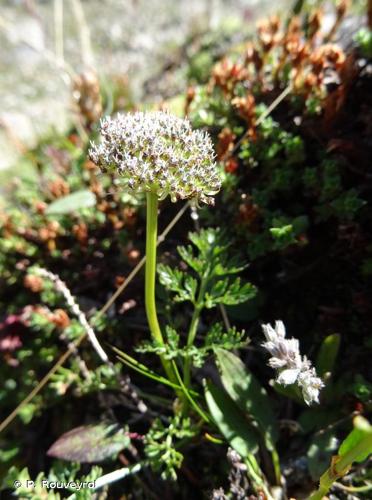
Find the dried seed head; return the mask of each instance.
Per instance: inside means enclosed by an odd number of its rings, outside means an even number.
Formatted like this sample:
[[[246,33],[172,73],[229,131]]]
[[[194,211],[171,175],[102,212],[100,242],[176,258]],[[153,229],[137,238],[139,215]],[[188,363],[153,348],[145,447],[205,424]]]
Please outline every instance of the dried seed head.
[[[101,121],[101,129],[102,141],[99,145],[92,144],[89,154],[91,160],[103,170],[117,173],[130,188],[157,193],[161,200],[170,195],[172,202],[181,199],[195,199],[204,203],[213,204],[213,197],[220,189],[221,183],[214,157],[213,145],[208,134],[202,131],[193,131],[188,119],[181,119],[161,110],[152,112],[138,112],[119,115],[115,118],[107,117]]]

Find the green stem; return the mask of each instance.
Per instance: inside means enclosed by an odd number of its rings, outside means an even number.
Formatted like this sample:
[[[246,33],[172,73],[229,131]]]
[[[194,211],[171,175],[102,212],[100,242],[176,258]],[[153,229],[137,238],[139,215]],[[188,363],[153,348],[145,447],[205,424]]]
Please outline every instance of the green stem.
[[[206,287],[207,283],[206,275],[204,275],[201,282],[199,291],[195,306],[190,325],[187,341],[187,347],[191,347],[194,343],[200,319],[200,315],[203,308],[203,301]],[[191,358],[186,356],[183,371],[184,385],[188,388],[190,387],[191,377]]]
[[[364,452],[370,450],[372,447],[372,434],[362,440],[355,446],[342,456],[321,476],[318,490],[311,496],[309,500],[321,500],[328,492],[335,481],[343,477],[348,471],[354,461]]]
[[[254,455],[250,454],[245,458],[245,463],[247,467],[247,473],[251,480],[257,493],[261,491],[263,492],[267,500],[274,500],[267,487],[266,487],[262,472],[258,463]]]
[[[187,399],[191,404],[195,410],[201,417],[204,421],[210,424],[212,421],[210,417],[203,411],[191,396],[189,391],[182,381],[182,380],[175,362],[172,362],[172,365],[179,383]]]
[[[145,305],[147,318],[152,337],[157,344],[161,346],[165,344],[158,321],[156,308],[155,295],[156,265],[157,241],[158,206],[158,199],[156,193],[149,192],[147,195],[147,212],[146,235],[146,254],[145,277]],[[159,355],[165,371],[168,377],[173,383],[178,384],[170,362],[161,355]]]
[[[280,485],[281,481],[281,474],[280,461],[279,456],[275,448],[271,451],[271,455],[274,471],[275,477],[277,485]]]

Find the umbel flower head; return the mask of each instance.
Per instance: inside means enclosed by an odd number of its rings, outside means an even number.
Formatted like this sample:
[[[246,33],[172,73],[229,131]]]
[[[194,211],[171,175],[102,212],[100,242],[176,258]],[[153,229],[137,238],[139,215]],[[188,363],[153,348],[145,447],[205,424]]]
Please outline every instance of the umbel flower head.
[[[100,129],[102,137],[101,143],[97,145],[92,144],[89,154],[91,160],[103,170],[118,174],[128,186],[134,189],[156,193],[161,200],[170,195],[172,202],[181,199],[192,199],[213,205],[213,195],[219,191],[221,183],[214,157],[212,141],[207,133],[199,130],[192,130],[190,123],[187,119],[182,119],[163,111],[151,111],[120,114],[114,118],[108,117],[102,120]]]
[[[278,371],[276,382],[282,385],[287,385],[297,383],[301,389],[306,403],[319,402],[319,393],[324,384],[322,380],[317,375],[315,369],[309,360],[305,356],[301,356],[299,349],[299,341],[294,338],[288,339],[284,338],[286,334],[285,327],[282,321],[275,321],[275,329],[269,324],[262,326],[267,342],[262,344],[264,348],[268,350],[272,357],[268,361],[269,366]]]

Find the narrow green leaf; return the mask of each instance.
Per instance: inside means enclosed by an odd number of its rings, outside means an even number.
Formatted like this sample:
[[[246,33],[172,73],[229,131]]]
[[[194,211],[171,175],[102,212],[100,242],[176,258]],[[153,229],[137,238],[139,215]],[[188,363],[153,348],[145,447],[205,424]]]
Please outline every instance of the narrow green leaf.
[[[256,423],[265,440],[266,445],[270,451],[274,448],[274,444],[278,436],[276,421],[266,390],[262,387],[252,373],[248,372],[243,362],[235,354],[220,348],[215,349],[222,381],[226,390],[229,395],[242,411],[248,414]]]
[[[205,395],[208,407],[214,421],[221,433],[228,442],[239,454],[243,458],[257,451],[259,438],[255,430],[250,426],[248,421],[233,400],[228,396],[226,392],[211,383],[205,383]]]
[[[81,190],[58,199],[49,205],[46,210],[46,214],[60,215],[68,213],[95,206],[96,202],[96,197],[91,191],[87,190]]]
[[[322,343],[315,363],[317,372],[320,377],[329,372],[333,372],[334,367],[339,350],[341,337],[339,334],[333,334],[328,336],[324,339]]]

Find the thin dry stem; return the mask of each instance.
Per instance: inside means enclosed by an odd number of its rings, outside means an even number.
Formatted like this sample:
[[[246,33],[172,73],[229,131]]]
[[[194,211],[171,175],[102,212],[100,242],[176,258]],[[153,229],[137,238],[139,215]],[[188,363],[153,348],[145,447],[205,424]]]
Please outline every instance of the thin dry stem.
[[[85,331],[93,347],[102,361],[105,363],[108,361],[108,357],[99,342],[92,327],[90,325],[85,315],[81,310],[78,304],[67,286],[59,277],[59,276],[43,268],[39,268],[35,271],[40,277],[48,279],[53,282],[57,291],[59,291],[64,297],[70,310],[74,314]]]

